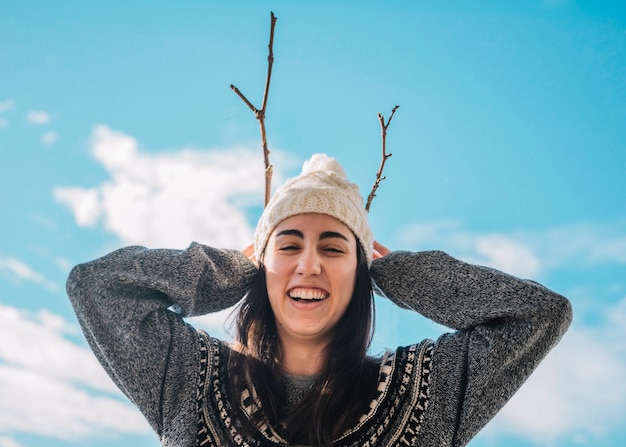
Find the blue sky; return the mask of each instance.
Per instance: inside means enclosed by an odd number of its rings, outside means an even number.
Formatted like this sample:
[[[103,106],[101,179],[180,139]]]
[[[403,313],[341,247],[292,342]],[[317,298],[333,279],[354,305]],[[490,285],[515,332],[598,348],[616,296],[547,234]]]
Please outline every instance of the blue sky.
[[[454,256],[540,281],[573,300],[575,323],[560,344],[498,416],[471,442],[471,446],[620,446],[626,444],[626,331],[626,9],[622,2],[572,0],[393,2],[198,1],[6,2],[0,8],[0,200],[3,210],[0,238],[0,447],[159,445],[136,410],[116,390],[87,349],[63,289],[70,267],[127,244],[183,248],[193,240],[221,247],[242,248],[250,242],[262,205],[262,158],[257,121],[229,86],[232,82],[259,107],[265,79],[270,10],[276,13],[275,62],[266,121],[276,184],[299,171],[302,161],[315,151],[336,157],[367,196],[380,161],[380,130],[376,116],[401,105],[389,129],[388,148],[393,154],[369,216],[377,239],[392,249],[443,249]],[[377,299],[377,333],[372,351],[439,335],[445,329]],[[214,334],[226,337],[223,313],[193,320]]]

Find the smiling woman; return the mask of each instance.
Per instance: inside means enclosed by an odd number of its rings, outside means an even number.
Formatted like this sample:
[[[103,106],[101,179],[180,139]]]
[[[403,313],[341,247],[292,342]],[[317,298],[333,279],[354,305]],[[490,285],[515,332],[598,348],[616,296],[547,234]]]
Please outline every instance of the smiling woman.
[[[165,446],[413,446],[461,446],[466,444],[504,405],[566,331],[571,320],[570,301],[536,283],[520,279],[492,269],[463,263],[441,252],[391,252],[374,240],[360,193],[336,161],[319,153],[306,162],[300,175],[289,180],[275,192],[258,222],[253,250],[221,250],[193,243],[185,251],[128,247],[72,269],[66,288],[85,334],[99,361],[123,392],[139,407]],[[389,351],[377,359],[366,355],[373,331],[373,289],[399,306],[413,310],[453,330],[434,341],[426,339]],[[231,345],[185,324],[183,317],[217,312],[240,301],[236,339]]]
[[[283,345],[291,344],[304,347],[315,346],[319,353],[314,352],[304,355],[303,359],[322,359],[321,353],[328,342],[329,335],[348,307],[354,287],[357,263],[355,238],[347,227],[335,218],[322,214],[302,214],[287,218],[278,225],[270,239],[264,259],[268,298],[277,324],[277,332]],[[294,374],[302,374],[301,370],[306,368],[305,364],[284,357],[285,371]],[[310,369],[319,370],[321,365],[316,365],[314,361]],[[285,354],[292,353],[292,349],[285,349]]]

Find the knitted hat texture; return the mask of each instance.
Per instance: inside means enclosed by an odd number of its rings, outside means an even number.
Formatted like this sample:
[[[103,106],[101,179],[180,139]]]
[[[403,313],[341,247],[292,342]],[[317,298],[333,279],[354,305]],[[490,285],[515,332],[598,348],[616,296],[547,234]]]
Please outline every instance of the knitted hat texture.
[[[270,235],[276,226],[285,219],[292,216],[305,213],[317,213],[329,215],[341,221],[353,232],[363,249],[367,259],[368,265],[372,265],[373,235],[369,225],[367,212],[364,208],[363,199],[360,194],[358,186],[348,181],[344,170],[336,160],[324,154],[316,154],[304,163],[301,174],[288,180],[278,188],[270,200],[259,220],[256,228],[254,246],[257,259],[261,261]]]

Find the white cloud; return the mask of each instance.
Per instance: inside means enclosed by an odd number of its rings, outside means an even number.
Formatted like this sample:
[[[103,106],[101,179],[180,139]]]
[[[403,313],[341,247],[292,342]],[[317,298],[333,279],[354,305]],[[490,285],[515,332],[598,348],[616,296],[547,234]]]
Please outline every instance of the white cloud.
[[[0,447],[22,447],[22,444],[19,443],[13,439],[5,436],[0,436]]]
[[[80,226],[85,227],[85,226],[92,227],[96,225],[101,214],[102,210],[100,195],[98,189],[91,189],[76,187],[71,188],[55,188],[53,193],[56,200],[67,205],[72,209],[76,223]]]
[[[150,429],[140,413],[127,403],[100,366],[91,352],[69,341],[64,335],[70,333],[78,333],[78,329],[59,316],[45,310],[34,314],[8,306],[0,306],[0,433],[16,433],[20,432],[63,439],[71,439],[113,431],[128,433],[148,433]]]
[[[491,266],[521,277],[536,277],[553,269],[567,267],[588,267],[606,263],[626,264],[626,222],[620,221],[610,224],[600,224],[580,223],[540,230],[516,230],[505,233],[486,233],[474,232],[463,228],[460,222],[445,220],[410,225],[399,233],[399,244],[421,250],[433,248],[442,249],[469,262]]]
[[[4,272],[5,276],[8,275],[9,280],[17,281],[26,280],[41,285],[51,291],[56,291],[60,288],[57,284],[49,280],[42,274],[34,270],[28,265],[17,259],[0,255],[0,273]]]
[[[455,256],[476,264],[487,265],[521,277],[534,277],[538,274],[542,264],[539,259],[527,245],[510,236],[499,234],[486,234],[474,233],[463,229],[459,223],[454,221],[437,221],[426,223],[414,224],[401,231],[399,237],[401,246],[409,246],[418,249],[435,248],[444,250]]]
[[[74,439],[108,432],[109,430],[126,433],[149,433],[149,427],[139,412],[117,399],[95,396],[68,383],[25,368],[4,365],[0,365],[0,394],[3,401],[0,411],[0,431],[12,433],[20,432],[63,439]]]
[[[8,127],[9,123],[9,122],[6,118],[2,117],[0,117],[0,129]]]
[[[48,145],[53,143],[57,140],[58,136],[56,132],[54,131],[48,131],[43,134],[41,138],[41,143],[45,145]]]
[[[45,124],[49,122],[50,118],[49,114],[45,111],[40,111],[34,110],[27,113],[27,121],[33,124],[40,125]]]
[[[78,225],[83,226],[103,225],[104,229],[114,234],[125,244],[182,248],[194,240],[220,247],[242,248],[252,242],[253,232],[244,211],[247,206],[262,204],[264,178],[262,157],[259,150],[251,150],[240,147],[226,150],[198,150],[184,149],[171,153],[151,154],[140,151],[136,140],[120,132],[115,132],[104,126],[97,126],[93,131],[92,150],[94,157],[109,171],[110,179],[95,187],[59,187],[54,190],[55,199],[71,207]],[[284,166],[291,163],[277,151],[273,151],[274,162]],[[275,169],[275,185],[281,181],[279,171]]]
[[[475,241],[475,248],[478,255],[475,263],[486,263],[504,271],[510,272],[519,276],[534,277],[539,272],[540,266],[540,261],[526,245],[502,235],[491,234],[478,237]]]
[[[538,445],[556,445],[558,440],[575,440],[585,445],[592,445],[595,440],[623,425],[623,416],[626,412],[626,383],[623,379],[626,375],[626,340],[623,335],[626,318],[626,297],[620,303],[607,311],[602,325],[594,328],[573,326],[558,346],[554,349],[520,390],[486,428],[485,436],[510,434],[532,439]]]
[[[65,274],[68,274],[72,267],[73,267],[73,263],[69,259],[62,257],[58,257],[54,259],[54,263],[59,269],[59,270]]]
[[[0,113],[2,113],[13,109],[15,105],[15,103],[13,99],[6,99],[8,100],[0,101]]]
[[[22,310],[7,306],[0,305],[0,358],[7,362],[17,366],[27,368],[55,379],[68,380],[99,390],[109,392],[115,392],[116,388],[96,361],[91,352],[79,346],[64,338],[64,334],[79,334],[76,326],[71,325],[61,317],[46,310],[42,310],[35,314]]]

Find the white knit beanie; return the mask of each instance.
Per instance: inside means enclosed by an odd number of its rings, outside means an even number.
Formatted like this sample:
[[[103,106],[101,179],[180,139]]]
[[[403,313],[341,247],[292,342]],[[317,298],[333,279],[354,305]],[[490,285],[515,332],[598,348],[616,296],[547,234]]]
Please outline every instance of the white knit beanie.
[[[334,159],[324,154],[316,154],[304,163],[301,174],[288,180],[278,188],[270,200],[259,220],[256,228],[254,245],[256,257],[261,262],[270,235],[276,226],[285,219],[292,216],[305,213],[319,213],[331,216],[341,221],[353,232],[363,249],[367,259],[368,266],[371,265],[373,252],[373,236],[368,221],[368,215],[357,185],[349,182],[341,165]]]

